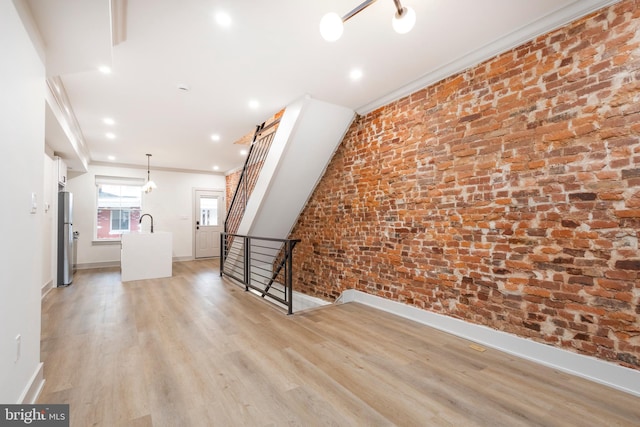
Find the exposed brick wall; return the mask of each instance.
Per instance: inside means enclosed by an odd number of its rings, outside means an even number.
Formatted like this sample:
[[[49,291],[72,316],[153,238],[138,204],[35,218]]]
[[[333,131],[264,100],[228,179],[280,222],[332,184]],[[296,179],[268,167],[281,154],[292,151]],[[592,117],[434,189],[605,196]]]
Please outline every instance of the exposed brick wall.
[[[640,2],[623,1],[370,113],[355,120],[291,234],[302,241],[295,250],[295,289],[333,300],[343,291],[352,288],[443,314],[640,369],[640,249]]]
[[[226,210],[227,212],[234,196],[236,188],[237,188],[240,177],[242,173],[242,167],[240,167],[225,176],[226,192]]]

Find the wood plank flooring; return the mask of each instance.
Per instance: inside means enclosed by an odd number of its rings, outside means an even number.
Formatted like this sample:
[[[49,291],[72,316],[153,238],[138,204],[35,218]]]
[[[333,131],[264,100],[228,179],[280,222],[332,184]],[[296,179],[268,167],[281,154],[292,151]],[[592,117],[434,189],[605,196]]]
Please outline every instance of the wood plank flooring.
[[[289,316],[219,275],[215,260],[175,263],[172,278],[121,283],[118,269],[79,270],[71,287],[53,289],[43,300],[42,333],[42,358],[46,382],[38,403],[69,403],[71,426],[520,426],[640,426],[640,398],[488,349],[482,353],[471,348],[469,342],[410,321],[354,303],[324,307]]]

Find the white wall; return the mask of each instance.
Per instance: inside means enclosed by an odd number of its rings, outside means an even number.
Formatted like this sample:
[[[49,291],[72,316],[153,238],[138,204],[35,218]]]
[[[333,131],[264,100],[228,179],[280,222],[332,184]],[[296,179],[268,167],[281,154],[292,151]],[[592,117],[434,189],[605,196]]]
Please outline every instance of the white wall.
[[[193,188],[218,190],[224,192],[225,186],[225,179],[223,174],[204,174],[155,170],[151,169],[151,178],[159,187],[150,193],[143,195],[143,213],[150,213],[154,218],[154,230],[173,232],[173,259],[189,259],[193,257]],[[70,176],[66,189],[73,193],[74,201],[73,221],[74,229],[80,233],[78,244],[78,257],[77,262],[80,268],[93,266],[118,264],[120,259],[120,244],[93,243],[96,208],[95,175],[141,178],[147,179],[146,169],[142,169],[89,165],[89,172],[76,176]],[[148,230],[150,221],[146,217],[143,221],[143,229]]]
[[[57,215],[57,200],[54,199],[57,193],[57,170],[55,161],[48,154],[44,154],[43,170],[44,174],[43,179],[44,179],[43,196],[42,202],[44,219],[42,237],[42,248],[43,254],[41,287],[55,286],[56,262],[57,253],[56,252],[56,237],[57,229],[56,225]]]
[[[0,69],[0,80],[4,84],[0,98],[0,143],[3,165],[0,169],[0,179],[3,184],[2,201],[0,208],[0,222],[3,226],[0,248],[0,366],[0,403],[16,403],[22,401],[42,375],[40,359],[40,311],[43,259],[42,235],[44,219],[43,210],[43,181],[45,69],[12,1],[0,1],[0,55],[2,62]],[[30,211],[32,192],[37,197],[37,208],[34,214]],[[21,335],[20,358],[17,357],[16,335]]]
[[[342,141],[355,115],[353,111],[347,108],[314,99],[309,96],[304,96],[287,106],[281,120],[259,175],[254,189],[249,198],[246,209],[238,229],[238,234],[278,238],[287,238],[324,172],[335,151]]]

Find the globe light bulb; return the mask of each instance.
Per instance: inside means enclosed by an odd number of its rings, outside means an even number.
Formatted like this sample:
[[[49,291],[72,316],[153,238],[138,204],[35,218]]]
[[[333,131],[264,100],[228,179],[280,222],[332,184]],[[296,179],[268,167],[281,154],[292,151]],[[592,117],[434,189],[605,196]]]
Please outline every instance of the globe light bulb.
[[[343,32],[343,22],[341,17],[337,13],[331,12],[324,15],[320,22],[320,32],[323,38],[327,41],[332,42],[338,40],[341,36]]]
[[[402,7],[402,14],[396,13],[392,19],[392,24],[393,28],[397,33],[402,34],[408,33],[414,27],[416,20],[416,13],[412,8],[408,7]]]

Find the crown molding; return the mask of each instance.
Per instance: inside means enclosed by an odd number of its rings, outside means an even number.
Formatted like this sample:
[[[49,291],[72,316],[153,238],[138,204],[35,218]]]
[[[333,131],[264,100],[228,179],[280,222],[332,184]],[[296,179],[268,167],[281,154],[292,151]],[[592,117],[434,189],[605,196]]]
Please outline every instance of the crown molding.
[[[183,173],[200,174],[205,175],[224,176],[226,172],[220,171],[215,171],[192,169],[177,168],[165,167],[159,167],[155,166],[149,168],[149,170],[158,171],[170,172]],[[90,165],[118,168],[141,169],[147,171],[147,165],[142,165],[123,163],[110,162],[96,161],[91,161]]]
[[[356,109],[357,114],[365,115],[376,109],[400,99],[444,79],[481,63],[499,54],[503,53],[523,44],[539,36],[547,33],[605,7],[618,3],[621,0],[579,0],[557,11],[518,29],[480,48],[425,74],[421,77],[408,84],[403,86],[388,94]]]
[[[64,132],[73,151],[78,159],[64,159],[67,160],[79,160],[72,162],[76,165],[74,169],[78,169],[81,171],[86,171],[89,163],[90,155],[84,136],[75,116],[62,81],[59,76],[53,76],[46,79],[46,101],[53,112],[60,126]]]

